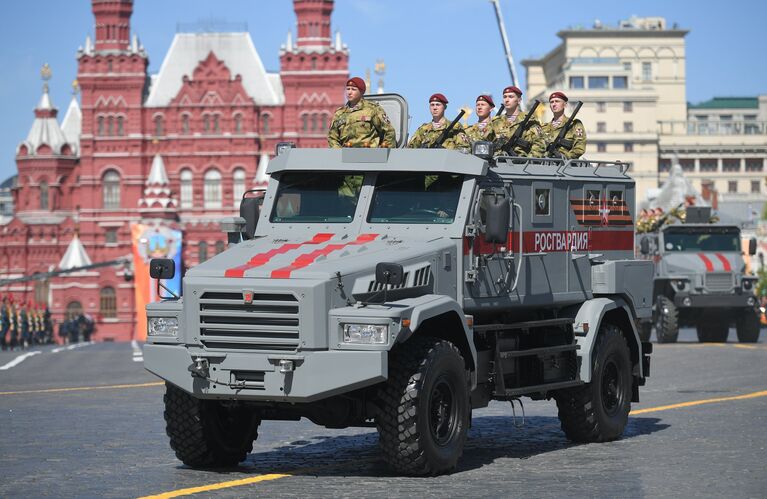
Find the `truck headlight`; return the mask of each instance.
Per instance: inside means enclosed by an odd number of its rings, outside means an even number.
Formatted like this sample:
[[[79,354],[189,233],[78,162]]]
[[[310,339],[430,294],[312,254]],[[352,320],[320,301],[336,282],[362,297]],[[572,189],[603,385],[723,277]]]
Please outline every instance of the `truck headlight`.
[[[344,343],[366,344],[386,344],[388,335],[388,325],[360,324],[343,324],[343,339]]]
[[[148,319],[148,336],[177,336],[179,327],[179,318],[159,317]]]
[[[750,279],[744,279],[742,283],[742,286],[744,290],[749,290],[752,288],[753,284],[752,280]]]

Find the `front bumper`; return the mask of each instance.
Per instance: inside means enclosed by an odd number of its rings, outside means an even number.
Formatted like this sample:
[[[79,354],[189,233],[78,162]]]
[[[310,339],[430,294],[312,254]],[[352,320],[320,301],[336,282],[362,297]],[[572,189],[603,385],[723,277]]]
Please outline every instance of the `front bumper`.
[[[756,298],[750,294],[706,294],[696,295],[677,293],[674,297],[674,303],[680,309],[707,308],[725,309],[726,308],[754,308],[756,305]],[[755,301],[749,305],[748,298],[751,298]]]
[[[145,344],[144,349],[144,363],[146,369],[198,398],[286,402],[310,402],[378,383],[386,379],[388,371],[388,351],[305,351],[294,354],[238,353],[215,353],[194,349],[189,349],[184,345]],[[207,360],[208,370],[207,379],[192,374],[189,369],[198,358]],[[280,372],[280,360],[289,360],[295,368],[290,372]]]

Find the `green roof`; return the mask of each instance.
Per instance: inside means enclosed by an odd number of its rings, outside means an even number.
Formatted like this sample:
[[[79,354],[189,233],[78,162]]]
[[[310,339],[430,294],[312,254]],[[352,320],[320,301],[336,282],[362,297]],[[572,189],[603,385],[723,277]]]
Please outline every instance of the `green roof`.
[[[758,97],[715,97],[707,101],[702,102],[698,104],[688,104],[688,109],[758,109]]]

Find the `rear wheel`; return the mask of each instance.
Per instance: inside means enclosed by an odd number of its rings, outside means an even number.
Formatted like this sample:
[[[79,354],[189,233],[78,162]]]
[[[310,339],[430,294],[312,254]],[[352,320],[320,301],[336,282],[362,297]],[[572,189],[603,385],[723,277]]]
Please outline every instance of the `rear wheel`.
[[[697,334],[699,342],[714,342],[721,343],[726,342],[729,334],[729,322],[720,318],[708,318],[704,317],[702,321],[696,327]]]
[[[736,324],[736,328],[738,340],[743,343],[753,343],[758,341],[761,326],[759,317],[756,311],[749,309],[746,313],[737,319]]]
[[[678,312],[676,306],[668,297],[662,295],[657,297],[656,306],[655,325],[657,341],[660,343],[676,343],[678,336]]]
[[[397,472],[409,475],[434,475],[446,472],[455,467],[462,453],[470,421],[469,393],[464,361],[459,351],[452,343],[434,338],[416,336],[390,353],[389,378],[379,393],[380,412],[376,420],[379,433],[379,443],[386,461],[391,468]]]
[[[170,439],[170,445],[177,457],[186,465],[197,468],[214,468],[235,466],[246,458],[247,454],[251,451],[253,442],[257,437],[257,429],[261,421],[253,410],[241,405],[218,401],[197,399],[172,384],[166,383],[165,408],[166,431]]]
[[[603,324],[600,329],[594,356],[591,382],[580,387],[560,391],[555,394],[562,429],[569,440],[577,442],[600,442],[613,440],[621,436],[627,423],[632,392],[631,364],[630,353],[625,339],[619,328],[610,324]]]

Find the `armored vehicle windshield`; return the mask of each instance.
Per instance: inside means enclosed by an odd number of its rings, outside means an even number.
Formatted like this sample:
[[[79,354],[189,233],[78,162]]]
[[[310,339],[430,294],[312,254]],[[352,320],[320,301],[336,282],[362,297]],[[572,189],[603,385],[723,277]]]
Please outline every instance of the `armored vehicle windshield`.
[[[331,172],[308,175],[304,172],[287,172],[282,176],[270,222],[279,223],[304,222],[317,222],[350,223],[353,219],[355,213],[364,175],[360,173],[341,173]]]
[[[454,220],[463,182],[463,175],[444,173],[396,172],[392,173],[380,173],[377,178],[370,212],[367,220],[371,223],[421,224],[430,224],[434,223],[451,224]]]
[[[734,227],[691,227],[677,227],[666,229],[664,236],[664,251],[681,252],[720,251],[740,251],[740,238],[738,229]]]

